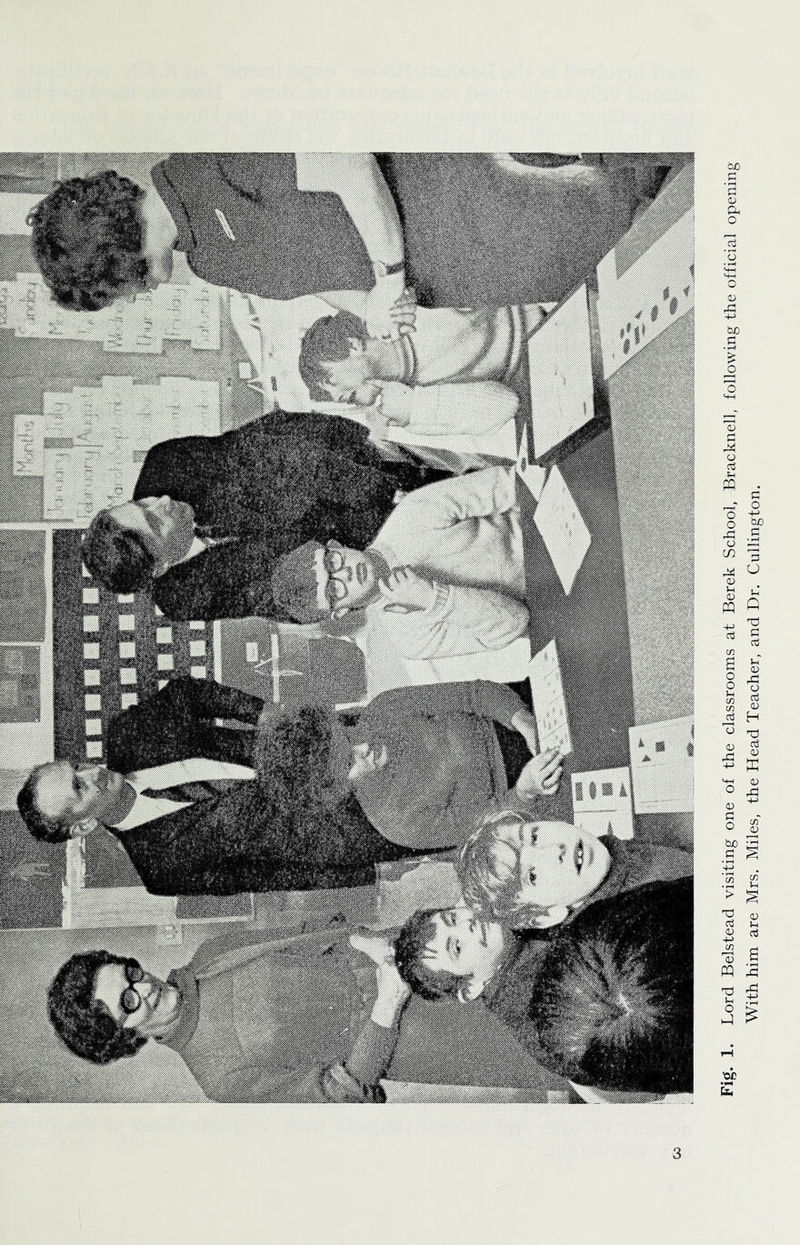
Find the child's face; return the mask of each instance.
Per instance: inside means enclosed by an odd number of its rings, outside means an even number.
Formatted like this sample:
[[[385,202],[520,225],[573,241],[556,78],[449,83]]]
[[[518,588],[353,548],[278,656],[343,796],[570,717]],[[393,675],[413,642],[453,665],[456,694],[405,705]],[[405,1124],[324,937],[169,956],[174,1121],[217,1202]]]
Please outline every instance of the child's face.
[[[538,823],[522,822],[519,826],[518,850],[520,886],[516,899],[521,904],[545,907],[574,906],[598,888],[610,868],[610,856],[604,844],[591,833],[568,823],[547,821]]]
[[[504,937],[501,925],[495,921],[484,921],[469,907],[456,907],[437,912],[432,919],[435,929],[434,937],[427,943],[424,955],[427,965],[433,971],[447,971],[480,984],[489,980],[502,957],[504,946]]]
[[[314,556],[314,564],[317,592],[317,607],[328,612],[335,618],[339,617],[350,609],[359,609],[373,601],[378,593],[375,567],[366,553],[345,547],[330,539],[325,549],[318,550]]]

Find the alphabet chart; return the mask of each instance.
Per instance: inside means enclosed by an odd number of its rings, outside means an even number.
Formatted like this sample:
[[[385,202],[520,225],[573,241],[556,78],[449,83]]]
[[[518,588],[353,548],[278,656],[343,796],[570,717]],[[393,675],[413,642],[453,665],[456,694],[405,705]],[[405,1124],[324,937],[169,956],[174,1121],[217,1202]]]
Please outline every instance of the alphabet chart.
[[[587,423],[594,415],[593,385],[587,287],[585,283],[546,319],[528,340],[529,376],[534,447],[537,459]]]
[[[572,743],[555,638],[532,658],[528,671],[531,688],[533,709],[538,730],[540,753],[556,747],[563,757],[572,752]]]
[[[576,773],[571,776],[574,823],[597,835],[610,835],[622,839],[633,839],[632,787],[630,770],[627,766],[609,769]]]
[[[591,543],[591,536],[568,487],[558,467],[552,466],[534,515],[534,522],[541,534],[565,593],[569,594]]]
[[[694,721],[692,716],[653,724],[630,727],[629,740],[635,812],[648,813],[690,811],[694,808]]]
[[[606,379],[692,307],[694,302],[694,214],[691,208],[658,239],[621,276],[617,277],[616,254],[613,250],[599,263],[597,270],[599,296],[597,309],[600,329],[604,375]]]

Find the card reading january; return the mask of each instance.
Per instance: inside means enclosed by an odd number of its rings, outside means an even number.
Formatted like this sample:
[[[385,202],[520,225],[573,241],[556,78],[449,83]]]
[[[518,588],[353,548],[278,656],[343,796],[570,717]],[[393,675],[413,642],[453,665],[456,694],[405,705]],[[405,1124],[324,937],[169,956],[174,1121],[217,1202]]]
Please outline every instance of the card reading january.
[[[594,408],[590,329],[587,288],[584,284],[546,319],[528,341],[528,348],[534,457],[538,459],[593,418]]]
[[[533,709],[536,720],[539,739],[540,753],[556,747],[564,757],[573,750],[555,638],[532,658],[529,670]]]
[[[630,770],[626,766],[608,769],[575,773],[571,777],[574,823],[598,835],[609,834],[622,839],[633,838],[632,790]]]
[[[635,812],[642,813],[691,811],[694,806],[694,719],[690,716],[659,723],[635,726],[629,729],[629,740]]]

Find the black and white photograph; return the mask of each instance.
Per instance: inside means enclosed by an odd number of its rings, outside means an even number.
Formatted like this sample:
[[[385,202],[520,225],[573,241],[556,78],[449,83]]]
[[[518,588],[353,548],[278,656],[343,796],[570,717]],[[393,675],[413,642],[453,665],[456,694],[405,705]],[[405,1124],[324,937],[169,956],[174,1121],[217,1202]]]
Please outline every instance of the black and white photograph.
[[[0,583],[3,605],[0,641],[0,910],[5,1018],[0,1045],[0,1097],[4,1102],[100,1102],[662,1104],[692,1101],[694,1034],[694,155],[690,152],[149,153],[13,152],[0,156]]]

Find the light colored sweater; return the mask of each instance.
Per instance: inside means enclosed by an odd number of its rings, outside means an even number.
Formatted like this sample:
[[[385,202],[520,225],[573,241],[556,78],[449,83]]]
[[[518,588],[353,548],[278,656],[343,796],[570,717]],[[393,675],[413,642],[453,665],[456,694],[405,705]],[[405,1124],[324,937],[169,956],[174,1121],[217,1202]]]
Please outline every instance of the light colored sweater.
[[[443,480],[416,490],[401,499],[378,533],[372,545],[391,567],[407,565],[444,584],[498,589],[525,601],[525,576],[522,538],[513,467],[492,467],[450,480]]]

